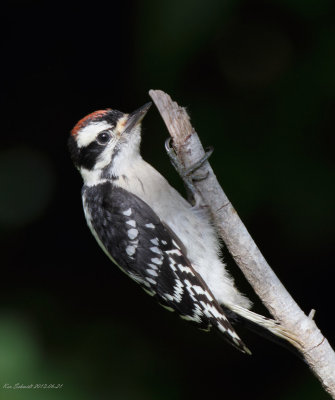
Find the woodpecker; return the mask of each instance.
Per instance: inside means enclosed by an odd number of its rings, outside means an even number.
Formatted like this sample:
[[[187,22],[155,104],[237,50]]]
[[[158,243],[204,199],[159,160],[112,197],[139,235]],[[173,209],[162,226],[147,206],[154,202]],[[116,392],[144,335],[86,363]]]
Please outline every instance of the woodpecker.
[[[277,322],[250,311],[251,301],[238,291],[220,255],[219,239],[207,216],[199,207],[193,206],[174,189],[161,174],[143,159],[140,153],[141,131],[141,123],[152,103],[148,103],[130,114],[111,109],[99,110],[88,115],[79,121],[72,130],[68,142],[71,158],[83,178],[82,199],[84,212],[88,226],[99,245],[112,262],[168,310],[177,312],[181,318],[194,323],[201,329],[209,330],[213,327],[220,331],[231,344],[243,352],[250,354],[249,350],[237,334],[230,321],[247,321],[252,325],[268,331],[281,338],[287,339],[287,333],[283,331]]]

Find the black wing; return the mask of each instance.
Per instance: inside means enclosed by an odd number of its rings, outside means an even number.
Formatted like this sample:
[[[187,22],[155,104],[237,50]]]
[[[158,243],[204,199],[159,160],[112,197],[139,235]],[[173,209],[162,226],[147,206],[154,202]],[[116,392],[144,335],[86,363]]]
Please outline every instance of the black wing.
[[[114,262],[128,275],[137,282],[150,294],[156,297],[160,304],[172,311],[177,311],[183,319],[196,322],[199,328],[209,330],[212,325],[218,328],[233,345],[244,352],[249,352],[226,317],[223,311],[206,284],[198,273],[194,270],[180,241],[170,228],[164,224],[150,207],[138,197],[107,182],[96,187],[84,187],[83,192],[84,205],[88,223],[99,243]]]

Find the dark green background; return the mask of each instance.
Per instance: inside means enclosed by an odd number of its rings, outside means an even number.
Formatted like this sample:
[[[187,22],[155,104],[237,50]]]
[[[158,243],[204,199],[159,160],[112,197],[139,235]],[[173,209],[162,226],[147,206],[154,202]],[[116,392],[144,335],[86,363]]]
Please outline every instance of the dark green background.
[[[82,399],[237,399],[327,399],[326,395],[305,364],[287,351],[244,330],[238,331],[253,352],[253,357],[244,356],[229,346],[217,334],[204,334],[160,308],[144,292],[113,266],[98,247],[85,224],[80,197],[81,179],[70,162],[66,146],[68,132],[78,120],[93,110],[110,107],[129,112],[147,102],[149,89],[163,89],[188,110],[203,143],[216,147],[211,161],[220,182],[270,264],[305,312],[316,309],[316,322],[330,342],[334,343],[333,247],[334,243],[335,3],[331,0],[275,0],[264,2],[229,0],[172,0],[168,1],[136,0],[103,4],[69,3],[61,7],[57,2],[35,1],[12,1],[2,5],[1,30],[1,84],[0,215],[1,254],[0,327],[0,399]],[[156,110],[152,108],[144,122],[143,155],[182,191],[180,181],[170,165],[163,147],[167,132]],[[62,383],[64,388],[57,390],[13,390],[1,388],[3,384]],[[256,311],[266,313],[227,254],[229,267],[242,290],[254,298]]]

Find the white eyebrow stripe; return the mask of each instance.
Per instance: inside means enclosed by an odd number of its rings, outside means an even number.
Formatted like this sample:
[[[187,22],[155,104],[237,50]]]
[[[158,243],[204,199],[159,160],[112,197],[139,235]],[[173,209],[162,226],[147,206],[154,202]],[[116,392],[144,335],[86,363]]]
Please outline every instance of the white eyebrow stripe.
[[[101,121],[99,122],[92,122],[87,126],[81,129],[78,133],[77,140],[77,144],[79,148],[88,146],[91,143],[96,139],[98,133],[104,130],[112,128],[111,127],[111,125],[106,122]]]

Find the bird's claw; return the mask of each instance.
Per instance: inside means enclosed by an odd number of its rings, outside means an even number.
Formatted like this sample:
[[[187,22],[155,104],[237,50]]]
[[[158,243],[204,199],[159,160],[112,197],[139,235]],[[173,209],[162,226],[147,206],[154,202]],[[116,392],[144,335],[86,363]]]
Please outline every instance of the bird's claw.
[[[179,160],[171,144],[171,138],[168,138],[165,142],[165,148],[168,155],[170,159],[172,164],[182,179],[187,190],[191,195],[193,199],[192,203],[196,205],[196,204],[200,204],[199,196],[200,196],[197,190],[194,185],[193,181],[200,181],[206,179],[209,173],[208,170],[205,175],[194,175],[194,172],[200,168],[208,159],[212,154],[214,150],[213,147],[208,148],[204,156],[189,168],[185,168]]]

